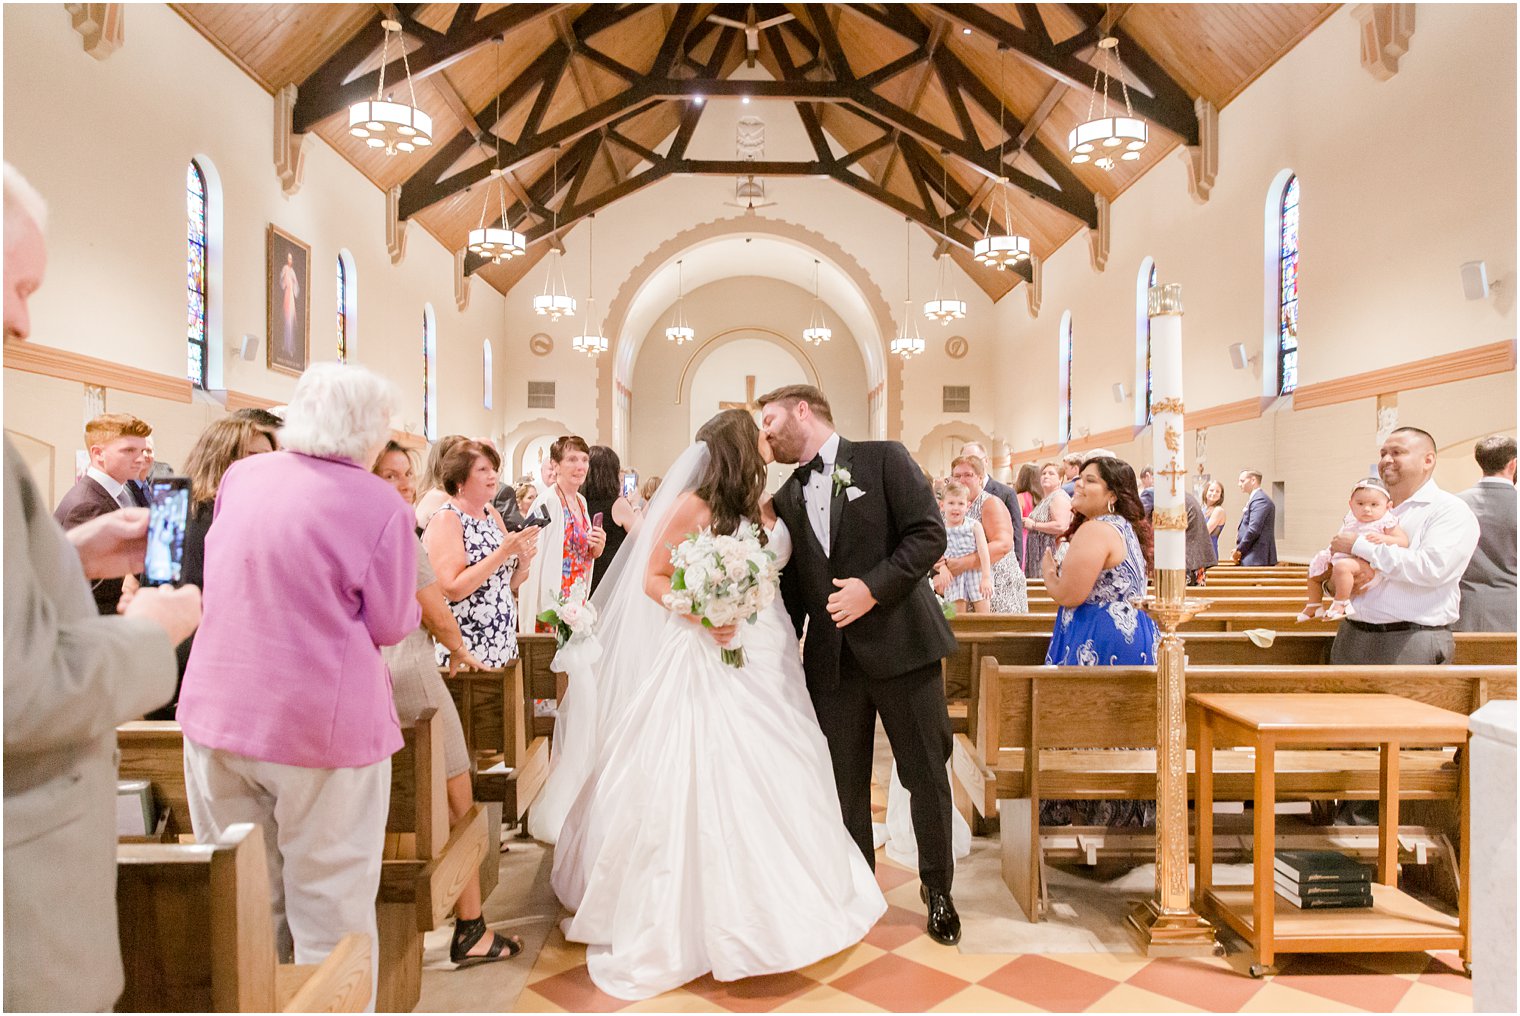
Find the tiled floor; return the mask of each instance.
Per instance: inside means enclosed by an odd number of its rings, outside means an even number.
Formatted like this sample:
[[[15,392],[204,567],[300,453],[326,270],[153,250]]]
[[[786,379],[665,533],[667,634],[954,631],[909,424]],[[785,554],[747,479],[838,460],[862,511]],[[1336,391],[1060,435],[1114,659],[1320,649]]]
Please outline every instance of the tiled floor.
[[[1471,1012],[1471,986],[1455,953],[1284,957],[1276,974],[1257,981],[1246,974],[1247,957],[1239,953],[1225,958],[1148,960],[1141,956],[1109,953],[1066,953],[1047,955],[968,955],[932,942],[923,932],[924,911],[915,874],[878,855],[878,879],[888,899],[890,910],[863,943],[798,972],[725,983],[706,978],[642,1003],[627,1003],[600,993],[587,976],[583,947],[566,942],[556,927],[549,935],[514,1009],[522,1011],[641,1012],[1189,1012],[1360,1011],[1393,1012]]]

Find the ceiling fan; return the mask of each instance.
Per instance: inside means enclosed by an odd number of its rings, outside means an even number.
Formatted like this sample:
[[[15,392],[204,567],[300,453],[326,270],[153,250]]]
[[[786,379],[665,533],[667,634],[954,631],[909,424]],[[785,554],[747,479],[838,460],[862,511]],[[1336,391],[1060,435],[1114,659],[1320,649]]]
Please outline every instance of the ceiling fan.
[[[755,67],[760,45],[760,31],[795,20],[795,16],[788,12],[762,21],[758,20],[755,3],[747,4],[746,21],[742,22],[715,14],[709,15],[707,20],[717,25],[741,30],[745,33],[746,49],[746,65],[751,68]]]

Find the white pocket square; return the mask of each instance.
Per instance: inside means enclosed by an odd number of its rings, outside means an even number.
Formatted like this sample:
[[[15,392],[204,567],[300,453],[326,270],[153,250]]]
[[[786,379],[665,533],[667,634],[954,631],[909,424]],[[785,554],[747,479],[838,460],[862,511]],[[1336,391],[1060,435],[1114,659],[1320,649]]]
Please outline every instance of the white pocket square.
[[[860,497],[864,496],[866,492],[854,486],[846,487],[846,495],[849,501],[853,501]]]

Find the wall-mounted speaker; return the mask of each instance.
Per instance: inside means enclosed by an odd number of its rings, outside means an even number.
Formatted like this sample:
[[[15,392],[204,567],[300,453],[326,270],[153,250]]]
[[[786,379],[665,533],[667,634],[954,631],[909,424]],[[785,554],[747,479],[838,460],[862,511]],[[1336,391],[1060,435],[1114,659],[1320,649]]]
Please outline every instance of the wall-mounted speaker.
[[[1465,263],[1460,267],[1460,272],[1464,294],[1467,300],[1478,300],[1489,296],[1490,285],[1488,281],[1485,261],[1479,260]]]
[[[239,354],[244,361],[253,361],[257,354],[260,339],[257,335],[249,333],[242,336],[239,349]]]
[[[1112,394],[1115,402],[1122,403],[1127,398],[1128,394],[1126,387],[1122,382],[1112,384]]]
[[[1233,368],[1238,370],[1242,370],[1246,368],[1248,361],[1245,344],[1241,343],[1234,343],[1229,348],[1229,352]]]

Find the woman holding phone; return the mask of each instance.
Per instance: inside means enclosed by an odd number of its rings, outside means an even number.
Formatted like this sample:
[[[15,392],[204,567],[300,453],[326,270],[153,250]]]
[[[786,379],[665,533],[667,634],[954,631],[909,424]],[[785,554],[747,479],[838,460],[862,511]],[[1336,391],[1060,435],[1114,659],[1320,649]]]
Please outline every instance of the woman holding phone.
[[[549,463],[554,479],[540,499],[534,515],[546,514],[547,522],[540,537],[538,555],[527,583],[523,586],[518,628],[524,632],[550,632],[553,628],[535,620],[538,614],[560,599],[588,599],[592,580],[593,562],[604,554],[607,530],[593,523],[586,499],[580,492],[589,472],[590,450],[584,439],[574,435],[564,435],[551,444]]]
[[[588,472],[583,491],[593,526],[603,528],[607,534],[603,552],[594,561],[590,591],[595,591],[626,537],[637,529],[641,516],[620,491],[620,462],[616,452],[609,447],[599,445],[590,447]]]

